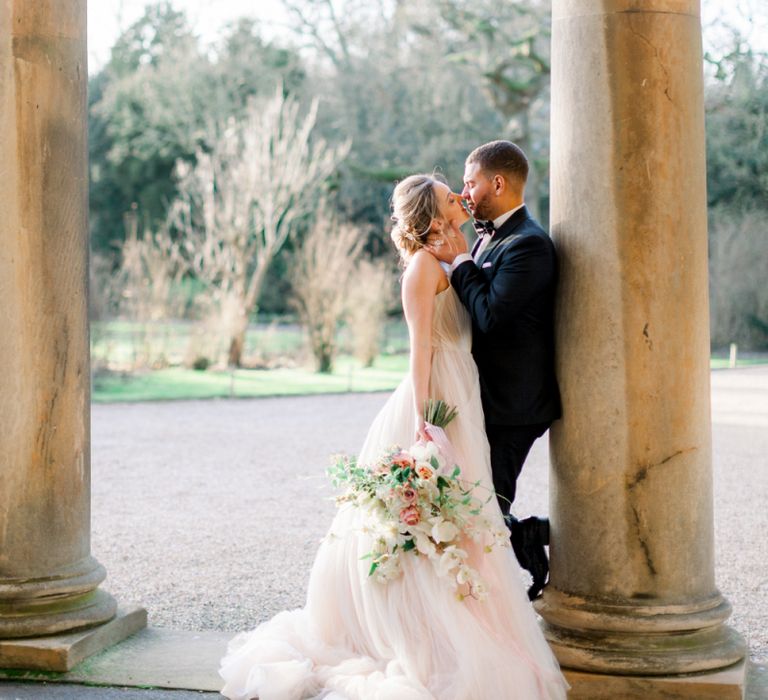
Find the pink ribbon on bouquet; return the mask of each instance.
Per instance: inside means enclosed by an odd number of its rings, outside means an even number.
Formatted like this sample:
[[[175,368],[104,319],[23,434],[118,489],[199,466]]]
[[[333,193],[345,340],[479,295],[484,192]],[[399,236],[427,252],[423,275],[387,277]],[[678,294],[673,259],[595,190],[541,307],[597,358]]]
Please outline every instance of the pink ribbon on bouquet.
[[[453,448],[443,428],[434,425],[427,422],[425,425],[425,431],[436,445],[441,454],[445,457],[449,464],[451,470],[454,466],[459,465],[459,461]]]

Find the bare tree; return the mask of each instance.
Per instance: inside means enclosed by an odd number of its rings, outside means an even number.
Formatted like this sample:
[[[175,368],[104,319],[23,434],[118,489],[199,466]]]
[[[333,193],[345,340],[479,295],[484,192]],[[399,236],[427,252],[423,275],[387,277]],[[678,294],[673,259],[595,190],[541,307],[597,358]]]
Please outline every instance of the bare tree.
[[[457,65],[466,67],[504,123],[498,138],[509,138],[521,146],[528,156],[530,164],[526,202],[536,216],[541,216],[540,201],[546,191],[548,120],[548,94],[550,78],[550,0],[414,0],[398,3],[394,18],[394,27],[402,42],[414,41],[408,37],[419,36],[432,40],[442,51],[440,62],[455,72]]]
[[[526,202],[536,217],[541,217],[540,201],[546,189],[547,158],[546,147],[547,134],[540,126],[547,126],[548,92],[550,81],[550,1],[546,0],[511,1],[500,3],[495,0],[439,0],[429,4],[429,13],[412,11],[411,24],[418,32],[438,37],[446,44],[447,61],[467,64],[475,67],[487,94],[498,113],[506,120],[506,136],[521,146],[528,156],[530,165]]]
[[[382,259],[375,261],[361,260],[355,271],[349,293],[347,318],[355,356],[362,362],[365,367],[370,367],[380,352],[382,333],[387,313],[396,298],[394,281],[393,267],[388,260]]]
[[[547,217],[540,204],[547,190],[548,92],[550,77],[550,0],[303,0],[282,0],[299,41],[315,50],[326,75],[335,77],[336,110],[356,135],[352,167],[372,180],[398,180],[416,168],[433,167],[437,162],[450,172],[452,163],[466,153],[467,145],[501,137],[516,141],[529,156],[530,167],[526,200],[534,215]],[[442,114],[452,114],[453,123],[462,123],[461,136],[453,129],[441,139]],[[387,140],[387,130],[395,136],[397,147]],[[399,128],[402,121],[410,125],[406,131]]]
[[[178,243],[174,241],[166,228],[155,231],[145,231],[140,237],[134,208],[127,217],[127,237],[122,245],[120,264],[108,287],[103,287],[101,292],[115,299],[118,313],[136,324],[133,334],[133,367],[142,366],[159,367],[168,364],[169,343],[172,332],[169,322],[179,319],[184,313],[185,300],[180,292],[180,283],[187,268]]]
[[[768,250],[764,212],[760,210],[733,211],[715,208],[710,213],[710,302],[712,346],[716,348],[726,346],[731,342],[737,342],[743,347],[749,349],[762,349],[768,346],[768,287],[765,283],[765,272],[768,268]]]
[[[198,149],[194,169],[179,163],[179,196],[172,209],[175,225],[183,234],[193,272],[229,316],[228,363],[234,367],[241,364],[248,318],[255,308],[270,264],[303,219],[313,212],[327,180],[347,153],[349,144],[333,147],[323,140],[311,138],[317,117],[318,101],[314,101],[302,117],[298,101],[283,94],[279,87],[275,95],[266,102],[251,101],[241,122],[230,120],[212,140],[209,151]]]
[[[325,205],[320,211],[312,227],[295,256],[292,276],[294,291],[294,301],[301,322],[307,332],[310,345],[319,372],[331,372],[337,351],[337,330],[347,310],[347,299],[365,238],[359,228],[347,223],[341,224]]]

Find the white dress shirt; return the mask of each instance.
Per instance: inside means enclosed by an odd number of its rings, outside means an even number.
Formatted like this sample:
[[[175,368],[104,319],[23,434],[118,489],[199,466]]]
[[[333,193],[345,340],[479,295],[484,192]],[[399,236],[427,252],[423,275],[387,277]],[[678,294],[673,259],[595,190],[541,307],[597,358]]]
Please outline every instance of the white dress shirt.
[[[474,258],[469,252],[459,254],[454,260],[450,268],[451,273],[462,263],[468,261],[477,261],[482,253],[491,241],[495,232],[482,235],[480,244],[475,252]],[[524,202],[513,209],[506,212],[493,220],[493,224],[496,231],[516,212],[524,206]]]

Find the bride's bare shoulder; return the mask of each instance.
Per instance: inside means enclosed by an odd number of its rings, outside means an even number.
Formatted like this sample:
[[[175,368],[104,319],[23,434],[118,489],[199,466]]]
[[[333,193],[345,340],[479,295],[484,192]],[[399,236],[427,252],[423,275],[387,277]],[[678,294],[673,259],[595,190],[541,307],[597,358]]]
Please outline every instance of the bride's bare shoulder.
[[[426,250],[419,250],[410,258],[404,272],[403,279],[403,287],[428,288],[432,289],[436,292],[447,286],[447,278],[438,260]]]
[[[422,249],[415,252],[411,257],[405,269],[404,277],[414,276],[438,279],[442,273],[442,269],[438,260],[427,251]]]

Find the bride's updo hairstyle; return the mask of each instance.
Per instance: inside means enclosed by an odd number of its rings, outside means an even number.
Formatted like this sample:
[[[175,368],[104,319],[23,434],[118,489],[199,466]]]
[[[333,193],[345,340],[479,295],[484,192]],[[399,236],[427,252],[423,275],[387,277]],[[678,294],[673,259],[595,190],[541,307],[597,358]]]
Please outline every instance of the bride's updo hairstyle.
[[[415,174],[406,178],[396,185],[392,198],[392,217],[393,225],[391,237],[404,262],[426,244],[433,220],[439,216],[438,201],[434,185],[438,182],[445,182],[440,175]]]

